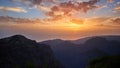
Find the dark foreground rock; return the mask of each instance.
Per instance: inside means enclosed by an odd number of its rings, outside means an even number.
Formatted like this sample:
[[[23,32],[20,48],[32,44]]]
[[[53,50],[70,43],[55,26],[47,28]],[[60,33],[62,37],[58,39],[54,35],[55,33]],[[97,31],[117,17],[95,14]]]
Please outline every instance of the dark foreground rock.
[[[0,68],[64,68],[62,64],[58,61],[56,59],[53,54],[52,50],[51,49],[48,45],[42,44],[38,44],[36,41],[28,39],[25,37],[21,35],[14,35],[16,36],[12,36],[7,38],[0,39]]]

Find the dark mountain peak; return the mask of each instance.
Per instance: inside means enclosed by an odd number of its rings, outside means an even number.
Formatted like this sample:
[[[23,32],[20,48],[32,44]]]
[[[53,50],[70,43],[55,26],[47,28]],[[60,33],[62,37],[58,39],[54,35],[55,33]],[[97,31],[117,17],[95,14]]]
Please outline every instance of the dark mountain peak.
[[[26,39],[26,37],[22,35],[15,35],[11,37],[15,38],[24,39]]]
[[[27,38],[22,35],[15,35],[13,36],[1,39],[0,40],[0,68],[9,68],[7,67],[12,68],[64,68],[62,64],[56,59],[51,49],[48,45],[43,44],[39,44],[33,40],[31,40]]]
[[[21,35],[13,35],[15,36],[11,36],[10,39],[19,41],[23,41],[28,40],[25,36]]]
[[[22,35],[13,35],[13,36],[1,39],[0,38],[1,42],[0,43],[4,43],[9,44],[7,43],[14,44],[24,44],[31,43],[35,43],[37,41],[31,40]]]

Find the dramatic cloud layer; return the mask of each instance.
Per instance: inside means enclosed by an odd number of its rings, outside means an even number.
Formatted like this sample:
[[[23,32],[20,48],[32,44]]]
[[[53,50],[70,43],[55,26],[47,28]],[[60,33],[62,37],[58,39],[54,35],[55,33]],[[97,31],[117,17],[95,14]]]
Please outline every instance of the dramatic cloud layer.
[[[80,15],[84,14],[85,17],[85,14],[87,19],[87,15],[92,17],[92,13],[93,15],[95,11],[96,14],[97,12],[96,16],[96,18],[98,14],[98,18],[100,15],[100,14],[105,13],[107,17],[107,14],[105,12],[106,12],[110,13],[109,12],[113,13],[112,11],[116,12],[117,14],[120,13],[120,6],[119,8],[120,2],[116,0],[117,1],[113,0],[104,0],[104,4],[102,0],[9,0],[10,2],[15,4],[15,3],[20,5],[16,5],[18,6],[23,5],[20,7],[6,7],[2,6],[1,5],[0,10],[5,11],[23,12],[25,12],[29,11],[29,8],[33,8],[36,9],[34,10],[39,9],[41,14],[42,12],[43,14],[46,18],[41,21],[47,22],[46,21],[50,22],[49,21],[53,22],[57,21],[62,22],[72,22],[76,24],[83,24],[84,22],[84,21],[80,19],[82,16],[80,17]],[[101,21],[101,19],[95,19],[94,22],[102,22],[103,19],[104,21],[104,17]],[[21,7],[27,8],[26,10]],[[89,13],[90,10],[94,11]],[[100,13],[99,15],[99,10],[100,11],[102,10]],[[114,5],[113,7],[110,5]],[[103,9],[104,10],[106,11],[103,11]],[[33,12],[35,11],[30,11]],[[108,10],[109,9],[111,10]]]
[[[47,13],[47,15],[48,15],[55,18],[61,17],[64,16],[62,17],[66,16],[70,16],[74,14],[76,12],[80,12],[78,13],[84,12],[85,13],[90,10],[93,9],[97,8],[97,6],[95,4],[101,0],[91,0],[87,2],[77,2],[71,1],[60,3],[59,4],[52,7],[50,12]]]
[[[90,10],[96,9],[109,8],[107,1],[108,2],[112,4],[112,3],[116,1],[114,0],[105,0],[104,2],[106,3],[99,5],[101,4],[97,4],[103,1],[102,0],[9,0],[12,2],[16,3],[20,3],[26,6],[31,8],[32,7],[39,9],[39,10],[44,12],[47,17],[52,19],[55,20],[56,20],[67,17],[71,17],[71,18],[77,14],[84,13],[86,13]],[[118,13],[118,11],[120,8],[119,6],[116,6],[115,10],[114,8],[113,10]],[[119,5],[119,1],[118,0],[116,5]]]
[[[22,12],[26,13],[27,11],[24,9],[20,7],[8,7],[0,6],[0,11],[11,11],[18,12]]]
[[[46,12],[46,15],[56,20],[57,19],[61,19],[63,17],[67,16],[71,16],[75,14],[76,13],[85,13],[89,11],[90,10],[98,8],[98,6],[96,6],[96,2],[97,3],[101,0],[90,0],[86,1],[82,0],[84,1],[72,0],[67,0],[63,1],[57,0],[11,0],[12,2],[16,2],[21,3],[25,5],[30,7],[34,7],[44,11]]]

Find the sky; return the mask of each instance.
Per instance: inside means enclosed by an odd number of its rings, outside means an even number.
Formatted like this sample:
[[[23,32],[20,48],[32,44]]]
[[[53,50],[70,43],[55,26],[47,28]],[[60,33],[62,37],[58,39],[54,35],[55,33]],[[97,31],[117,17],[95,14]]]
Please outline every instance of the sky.
[[[116,13],[119,13],[120,5],[120,4],[119,0],[90,0],[92,1],[86,0],[0,0],[0,15],[3,16],[1,15],[6,15],[14,17],[31,18],[47,18],[48,16],[51,17],[52,13],[56,13],[56,15],[56,16],[61,14],[57,14],[58,10],[60,12],[58,13],[63,13],[65,15],[65,13],[69,13],[67,14],[66,15],[68,15],[72,14],[72,16],[78,15],[76,16],[81,17],[82,14],[82,17],[93,17],[97,16],[101,17],[116,16],[120,16]],[[60,4],[65,4],[67,5],[60,6]],[[88,6],[89,8],[85,7]],[[51,14],[51,15],[49,14],[50,12]],[[55,17],[55,14],[53,14],[54,15]],[[90,3],[91,1],[91,5]],[[55,8],[56,6],[56,10]]]
[[[34,39],[38,41],[41,41],[51,39],[71,39],[69,40],[77,39],[90,36],[103,35],[120,35],[120,1],[118,0],[0,0],[0,21],[1,19],[0,26],[0,38],[1,38],[17,34],[21,34],[26,36],[32,39]]]

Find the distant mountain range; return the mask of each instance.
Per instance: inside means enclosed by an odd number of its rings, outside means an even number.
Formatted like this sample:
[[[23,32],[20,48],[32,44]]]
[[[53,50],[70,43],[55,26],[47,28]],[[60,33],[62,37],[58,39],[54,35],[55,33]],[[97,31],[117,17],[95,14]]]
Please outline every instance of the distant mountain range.
[[[88,64],[89,61],[95,58],[98,58],[104,56],[119,55],[120,55],[120,36],[116,36],[112,35],[114,36],[99,36],[89,37],[81,39],[75,40],[60,40],[62,39],[49,40],[41,42],[40,43],[46,44],[51,46],[52,49],[57,58],[60,61],[64,64],[65,64],[66,68],[85,68]]]
[[[84,43],[89,39],[94,37],[87,37],[85,38],[75,40],[71,40],[72,43],[76,44],[80,44]],[[93,36],[96,37],[103,37],[107,39],[108,40],[115,40],[120,41],[120,36],[117,36],[112,35],[108,36]]]
[[[55,57],[50,47],[50,46],[43,44],[38,44],[36,41],[28,39],[25,37],[21,35],[15,35],[13,36],[1,39],[0,40],[0,68],[64,68],[64,67]]]
[[[90,65],[90,67],[88,68],[91,68],[96,65],[103,64],[104,64],[104,60],[103,59],[99,59],[101,60],[101,62],[94,60],[93,59],[104,57],[102,56],[112,56],[120,55],[120,36],[99,36],[89,37],[81,39],[75,40],[63,40],[59,39],[43,41],[44,42],[39,42],[39,43],[34,40],[31,40],[21,35],[15,35],[13,36],[1,39],[0,40],[0,68],[86,68],[86,66]],[[105,59],[106,61],[106,63],[110,61],[112,64],[112,61],[114,62],[117,62],[116,58],[115,61],[113,61],[114,59],[109,59],[108,57],[109,60]],[[89,63],[92,59],[93,60],[90,64]],[[117,57],[117,59],[119,59],[118,56]],[[113,57],[112,57],[110,58],[115,58]],[[93,62],[97,61],[96,62],[96,63]],[[91,65],[92,62],[93,65]],[[119,65],[118,63],[117,65]]]

